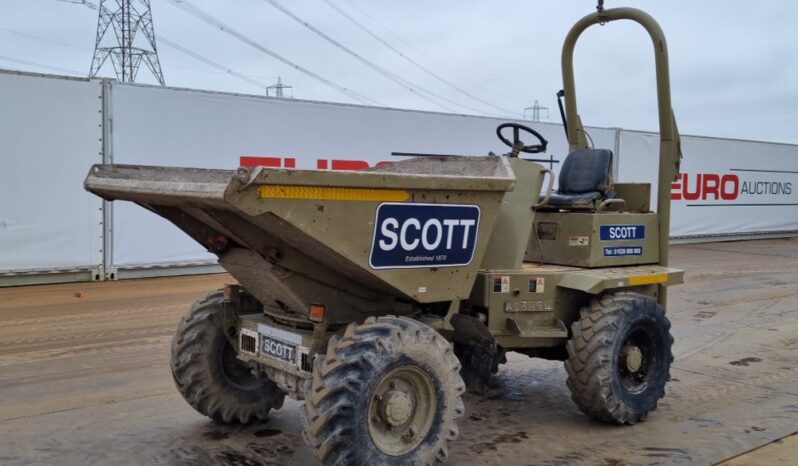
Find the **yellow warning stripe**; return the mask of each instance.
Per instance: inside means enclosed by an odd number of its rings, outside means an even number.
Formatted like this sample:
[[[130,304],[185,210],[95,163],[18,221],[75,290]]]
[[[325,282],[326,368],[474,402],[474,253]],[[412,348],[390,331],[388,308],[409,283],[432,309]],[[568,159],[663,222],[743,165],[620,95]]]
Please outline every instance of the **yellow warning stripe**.
[[[668,281],[668,273],[661,273],[659,274],[641,275],[637,276],[633,276],[628,278],[629,285],[644,285],[658,283],[662,283]]]
[[[283,199],[335,200],[364,201],[404,201],[410,198],[409,191],[397,189],[353,188],[343,187],[311,186],[286,185],[263,185],[258,188],[260,198]]]

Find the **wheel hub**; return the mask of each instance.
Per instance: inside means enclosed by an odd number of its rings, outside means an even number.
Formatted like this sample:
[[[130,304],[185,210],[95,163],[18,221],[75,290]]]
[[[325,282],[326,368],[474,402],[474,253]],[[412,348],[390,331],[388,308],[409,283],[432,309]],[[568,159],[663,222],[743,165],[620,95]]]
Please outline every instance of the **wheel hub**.
[[[622,355],[626,365],[627,370],[632,373],[634,373],[640,370],[642,366],[643,358],[643,354],[641,350],[638,346],[634,345],[628,345],[623,348]]]
[[[645,392],[649,387],[649,378],[657,369],[656,357],[657,353],[657,346],[652,329],[640,323],[628,331],[617,355],[616,370],[620,381],[628,393],[633,395]]]
[[[370,435],[376,447],[388,455],[399,456],[411,451],[421,443],[429,431],[434,421],[437,409],[436,391],[430,375],[419,367],[411,366],[401,366],[384,375],[375,388],[370,401],[368,423]]]
[[[229,384],[239,389],[246,390],[254,390],[264,385],[264,382],[253,375],[248,365],[236,357],[235,351],[226,340],[220,348],[219,365],[222,375]]]
[[[382,418],[389,424],[395,427],[403,424],[409,420],[414,410],[414,404],[410,395],[404,391],[392,390],[384,398],[382,402]]]

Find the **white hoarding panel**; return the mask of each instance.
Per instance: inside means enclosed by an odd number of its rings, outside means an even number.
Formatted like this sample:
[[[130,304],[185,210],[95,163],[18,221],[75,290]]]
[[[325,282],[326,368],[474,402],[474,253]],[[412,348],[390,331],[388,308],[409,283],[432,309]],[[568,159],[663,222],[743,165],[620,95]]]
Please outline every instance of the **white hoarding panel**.
[[[101,82],[0,72],[0,156],[2,163],[0,174],[0,274],[34,270],[83,269],[99,267],[102,261],[102,200],[83,190],[83,181],[91,164],[102,163],[102,95]]]
[[[672,237],[726,235],[794,231],[798,231],[798,146],[746,141],[685,136],[682,140],[683,159],[678,179],[672,186]],[[620,180],[656,183],[656,171],[659,146],[658,134],[621,131],[621,148],[623,163],[620,167]]]
[[[496,127],[506,120],[434,113],[202,92],[142,86],[113,85],[112,92],[113,132],[113,161],[117,163],[234,169],[243,163],[314,169],[358,169],[398,159],[391,156],[391,152],[480,155],[510,151],[495,136]],[[113,265],[117,267],[216,259],[175,227],[150,212],[129,203],[114,203],[114,244]],[[562,160],[568,150],[562,126],[546,123],[521,122],[540,132],[550,142],[548,153],[524,156]],[[615,148],[614,130],[591,129],[590,133],[597,146]],[[537,143],[529,136],[524,137],[526,144]]]

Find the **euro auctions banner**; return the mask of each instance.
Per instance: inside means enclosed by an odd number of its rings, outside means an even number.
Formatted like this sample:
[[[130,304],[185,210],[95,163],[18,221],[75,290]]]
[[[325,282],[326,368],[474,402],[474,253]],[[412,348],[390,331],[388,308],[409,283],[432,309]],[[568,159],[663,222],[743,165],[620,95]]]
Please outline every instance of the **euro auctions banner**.
[[[288,168],[330,170],[356,170],[401,159],[393,156],[392,152],[473,155],[486,155],[491,151],[500,154],[511,150],[496,137],[496,127],[507,120],[492,118],[281,99],[123,84],[113,84],[111,88],[113,127],[113,161],[117,163],[234,169],[241,165],[259,165]],[[136,205],[117,201],[113,206],[113,267],[131,267],[211,261],[217,259],[167,221]],[[546,154],[524,154],[525,158],[546,159],[545,166],[557,171],[568,149],[562,127],[558,124],[521,122],[539,131],[550,143]],[[590,133],[597,146],[614,148],[616,130],[591,128]],[[530,135],[522,134],[522,139],[528,144],[536,143]]]
[[[786,231],[798,231],[798,146],[781,144],[687,136],[682,139],[683,158],[680,172],[671,189],[672,209],[672,237],[766,233]],[[658,134],[623,131],[621,135],[621,152],[620,179],[626,181],[642,181],[655,183],[659,141]]]
[[[44,271],[78,271],[214,263],[216,258],[165,219],[129,202],[115,202],[109,207],[82,188],[89,166],[107,160],[118,163],[234,169],[240,165],[329,170],[356,170],[395,160],[391,152],[477,155],[509,151],[494,135],[502,119],[218,93],[49,76],[0,70],[0,201],[0,254],[0,277]],[[798,145],[793,145],[684,136],[682,170],[672,186],[672,237],[719,236],[744,234],[798,232]],[[618,181],[657,183],[659,135],[651,133],[602,128],[587,128],[596,147],[614,149]],[[435,243],[436,255],[418,255],[412,262],[394,256],[396,227],[389,219],[400,220],[398,214],[373,220],[380,225],[381,254],[371,259],[373,267],[413,266],[423,260],[444,266],[471,260],[470,213],[451,224],[452,243]],[[540,132],[550,142],[547,154],[529,154],[557,172],[569,149],[561,125],[550,123],[521,122]],[[598,232],[609,237],[640,234],[642,226],[626,224],[625,228]],[[434,222],[424,222],[429,228],[433,233],[438,228]]]
[[[260,97],[114,83],[109,96],[113,122],[112,159],[116,163],[235,169],[239,165],[261,165],[289,168],[332,170],[355,170],[398,159],[391,152],[479,155],[509,150],[495,137],[496,126],[507,121],[491,118]],[[684,136],[682,172],[673,187],[672,237],[724,235],[798,230],[798,146]],[[132,203],[113,203],[112,267],[133,267],[215,261],[215,257],[167,221]],[[657,180],[659,135],[651,133],[601,128],[588,128],[595,147],[615,150],[619,181],[650,182],[655,189]],[[525,122],[549,140],[548,152],[528,156],[557,162],[543,164],[557,172],[569,149],[561,125]]]

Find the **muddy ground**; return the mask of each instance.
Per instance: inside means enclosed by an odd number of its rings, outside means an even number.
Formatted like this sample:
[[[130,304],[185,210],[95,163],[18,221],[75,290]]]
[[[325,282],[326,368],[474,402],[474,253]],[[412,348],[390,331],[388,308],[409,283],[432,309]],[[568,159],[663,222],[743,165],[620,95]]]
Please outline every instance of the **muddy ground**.
[[[514,353],[499,374],[500,388],[486,398],[469,395],[460,438],[451,446],[450,464],[459,465],[699,465],[714,464],[730,458],[733,465],[786,464],[798,456],[798,416],[798,239],[674,246],[671,264],[687,269],[686,284],[672,289],[669,312],[676,341],[672,380],[659,409],[644,424],[620,428],[591,421],[572,405],[561,363],[534,360]],[[290,401],[265,424],[244,427],[218,425],[194,412],[177,394],[168,369],[169,343],[178,319],[193,300],[230,279],[224,275],[200,276],[0,289],[0,464],[250,464],[301,465],[314,463],[301,440],[298,404]]]

